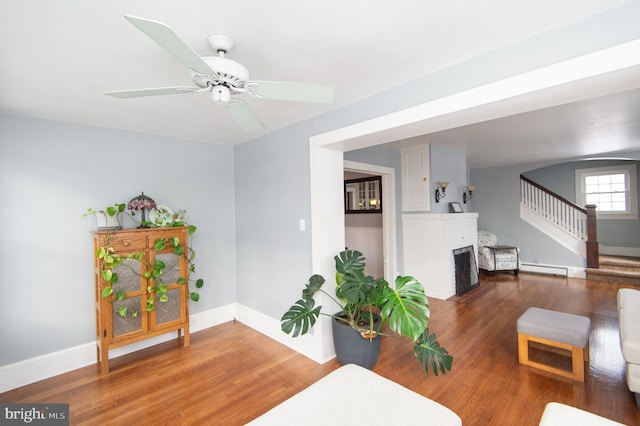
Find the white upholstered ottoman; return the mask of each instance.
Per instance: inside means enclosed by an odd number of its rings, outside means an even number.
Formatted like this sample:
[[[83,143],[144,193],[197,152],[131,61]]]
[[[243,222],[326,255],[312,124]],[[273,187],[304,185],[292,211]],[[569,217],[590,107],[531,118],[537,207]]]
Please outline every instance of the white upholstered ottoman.
[[[616,422],[583,410],[570,406],[554,402],[547,404],[540,422],[539,426],[624,426],[623,424]]]
[[[351,364],[341,367],[249,423],[253,426],[264,425],[282,426],[287,425],[352,425],[356,424],[369,425],[413,425],[462,426],[462,421],[455,413],[446,407],[381,376],[367,369]]]

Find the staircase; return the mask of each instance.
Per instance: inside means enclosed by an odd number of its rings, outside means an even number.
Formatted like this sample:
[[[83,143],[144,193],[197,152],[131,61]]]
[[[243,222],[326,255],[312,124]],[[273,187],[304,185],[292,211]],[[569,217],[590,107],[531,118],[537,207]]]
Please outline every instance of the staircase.
[[[599,259],[600,269],[586,268],[586,278],[590,280],[611,282],[625,284],[640,285],[640,258],[636,257],[608,256],[601,255]]]
[[[522,175],[520,179],[521,200],[520,205],[520,218],[586,260],[586,278],[590,280],[633,285],[640,286],[640,257],[605,255],[599,255],[600,247],[597,238],[596,205],[587,205],[584,209]]]

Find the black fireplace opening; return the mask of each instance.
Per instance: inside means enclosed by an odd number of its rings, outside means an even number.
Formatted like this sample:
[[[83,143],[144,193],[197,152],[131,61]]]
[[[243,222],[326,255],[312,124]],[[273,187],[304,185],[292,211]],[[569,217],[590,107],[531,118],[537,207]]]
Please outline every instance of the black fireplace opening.
[[[478,271],[475,258],[475,254],[473,246],[468,246],[453,250],[455,269],[456,295],[460,296],[479,286]]]

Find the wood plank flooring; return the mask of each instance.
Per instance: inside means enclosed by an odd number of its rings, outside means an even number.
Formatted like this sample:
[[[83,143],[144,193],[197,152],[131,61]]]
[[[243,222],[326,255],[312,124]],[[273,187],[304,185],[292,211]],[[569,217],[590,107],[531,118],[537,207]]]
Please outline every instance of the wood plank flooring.
[[[454,357],[453,370],[444,376],[425,375],[412,352],[411,342],[384,337],[381,356],[373,371],[453,409],[462,419],[464,425],[537,425],[547,402],[556,401],[580,408],[629,425],[640,425],[640,414],[626,385],[624,362],[620,351],[616,306],[616,291],[626,285],[523,273],[515,277],[509,274],[481,275],[481,286],[466,295],[446,300],[431,299],[432,320],[430,328]],[[170,342],[112,360],[110,375],[102,376],[97,365],[84,368],[1,394],[0,403],[69,403],[71,425],[242,425],[300,391],[339,366],[336,360],[319,365],[238,322],[230,322],[192,335],[191,346],[186,349]],[[561,378],[518,364],[515,321],[530,305],[588,316],[592,322],[590,360],[584,384]],[[354,396],[354,404],[365,398],[364,394]],[[415,416],[428,416],[427,412]]]

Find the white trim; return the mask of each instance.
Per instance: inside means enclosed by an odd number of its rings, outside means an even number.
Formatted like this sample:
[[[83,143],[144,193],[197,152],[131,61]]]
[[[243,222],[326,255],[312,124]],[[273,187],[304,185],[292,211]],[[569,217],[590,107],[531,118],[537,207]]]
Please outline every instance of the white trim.
[[[342,151],[354,150],[427,133],[433,131],[456,127],[469,122],[460,123],[460,116],[454,116],[453,124],[449,121],[443,129],[443,120],[446,116],[465,111],[472,115],[478,116],[478,112],[475,108],[552,88],[559,88],[566,84],[602,76],[609,73],[632,68],[640,64],[640,39],[632,41],[507,78],[398,111],[311,137],[311,143],[316,146],[323,146]],[[386,139],[384,133],[390,130],[395,131],[391,140]],[[417,124],[424,124],[430,121],[435,123],[436,127],[427,126],[418,128]]]
[[[314,327],[310,333],[294,338],[282,331],[280,321],[253,309],[242,305],[238,305],[237,320],[266,336],[304,355],[318,363],[325,363],[336,357],[334,352],[325,353],[317,350],[317,331]],[[325,318],[325,316],[321,316],[320,319]]]
[[[6,365],[0,367],[0,393],[80,368],[97,364],[97,351],[95,342],[91,342]],[[190,329],[193,333],[234,319],[236,310],[235,303],[190,315]],[[166,334],[112,350],[109,357],[111,359],[176,338],[175,331]]]
[[[0,367],[0,393],[41,380],[96,363],[96,343],[92,342],[73,347],[10,364]]]
[[[344,178],[344,166],[343,151],[328,149],[316,145],[311,141],[309,150],[310,154],[310,183],[311,205],[311,247],[312,273],[321,275],[330,280],[335,276],[335,265],[332,257],[345,248],[345,222],[343,194]],[[311,341],[305,344],[305,350],[300,352],[311,359],[318,360],[325,360],[335,357],[335,352],[333,347],[330,318],[321,314],[313,329],[313,333],[303,336]],[[319,293],[316,297],[317,303],[323,306],[329,306],[333,303],[328,296]],[[324,289],[330,294],[335,293],[335,286],[328,286]]]

